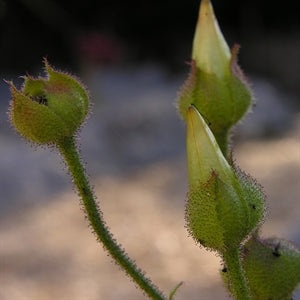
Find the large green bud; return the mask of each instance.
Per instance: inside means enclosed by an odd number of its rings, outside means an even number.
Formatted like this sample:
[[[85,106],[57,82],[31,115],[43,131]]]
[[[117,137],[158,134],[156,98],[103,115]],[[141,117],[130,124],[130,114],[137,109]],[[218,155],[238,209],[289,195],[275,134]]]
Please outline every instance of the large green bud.
[[[188,200],[186,208],[186,219],[188,228],[191,234],[197,242],[208,248],[224,253],[229,248],[239,247],[240,243],[259,225],[264,213],[264,197],[259,188],[251,178],[243,174],[228,163],[221,151],[209,127],[195,107],[191,106],[187,112],[187,153],[189,180],[189,187]]]
[[[254,300],[274,300],[291,299],[293,291],[300,283],[300,250],[295,245],[288,241],[277,238],[269,238],[264,240],[257,237],[253,237],[244,245],[243,264],[244,270],[249,283],[249,287]]]
[[[178,105],[178,110],[182,118],[186,121],[186,111],[190,105],[194,105],[210,124],[210,127],[223,153],[227,155],[228,136],[230,128],[238,122],[246,113],[251,103],[252,95],[244,76],[237,63],[237,56],[238,48],[236,45],[231,52],[221,32],[214,14],[213,9],[209,0],[202,0],[200,7],[199,16],[193,44],[191,70],[188,78],[182,88],[179,94]]]
[[[242,264],[251,294],[253,300],[290,300],[295,289],[300,283],[300,250],[292,243],[283,239],[275,238],[262,239],[255,235],[242,247]],[[226,265],[221,272],[222,277],[226,287],[231,292],[230,279],[229,281]]]
[[[19,133],[27,139],[38,144],[55,144],[65,137],[72,137],[80,127],[88,114],[89,105],[89,101],[87,93],[80,83],[71,76],[55,70],[48,64],[47,60],[44,60],[47,74],[46,78],[40,77],[36,79],[29,76],[24,76],[24,84],[22,90],[17,90],[12,82],[8,82],[11,88],[12,98],[9,112],[11,123]]]

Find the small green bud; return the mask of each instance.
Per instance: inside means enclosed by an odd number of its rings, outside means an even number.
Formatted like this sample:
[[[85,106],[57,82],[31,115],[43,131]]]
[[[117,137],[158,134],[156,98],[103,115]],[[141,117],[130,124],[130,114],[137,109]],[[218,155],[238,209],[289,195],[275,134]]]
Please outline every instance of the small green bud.
[[[186,111],[190,105],[194,105],[207,120],[211,124],[210,127],[223,153],[227,154],[228,135],[230,128],[238,122],[244,115],[250,106],[252,97],[251,92],[243,74],[237,64],[237,56],[238,48],[237,46],[230,52],[217,23],[212,6],[209,0],[202,0],[200,7],[199,16],[193,43],[192,59],[190,75],[181,89],[178,100],[178,110],[182,118],[186,121]]]
[[[195,60],[197,68],[205,72],[210,74],[214,74],[221,78],[225,78],[229,76],[229,66],[231,58],[231,54],[228,46],[221,32],[218,24],[214,14],[213,8],[209,0],[202,0],[200,6],[198,21],[194,37],[192,53],[192,59]]]
[[[271,299],[275,300],[290,299],[294,290],[300,283],[300,249],[288,241],[277,238],[271,238],[264,240],[260,239],[257,237],[253,237],[244,245],[243,256],[243,266],[249,283],[249,287],[254,300],[267,300]]]
[[[45,66],[47,74],[47,78],[39,78],[35,79],[29,76],[24,76],[24,86],[20,91],[16,89],[12,82],[8,82],[11,89],[12,97],[9,114],[11,122],[17,131],[23,136],[33,142],[40,144],[55,144],[65,137],[72,137],[79,128],[85,119],[88,113],[89,102],[87,93],[80,83],[71,76],[54,70],[45,59]]]
[[[259,224],[263,216],[264,199],[259,189],[250,178],[237,171],[229,165],[221,151],[210,129],[200,114],[195,107],[191,106],[187,112],[187,153],[189,180],[189,191],[188,200],[186,208],[186,219],[190,232],[196,241],[200,242],[204,246],[222,253],[228,248],[237,247]]]
[[[213,134],[201,115],[195,107],[191,106],[187,111],[187,119],[186,142],[188,165],[189,183],[190,187],[197,186],[199,182],[206,183],[210,177],[213,170],[217,172],[219,177],[226,182],[230,183],[233,179],[234,175],[230,166],[221,151],[215,139]]]

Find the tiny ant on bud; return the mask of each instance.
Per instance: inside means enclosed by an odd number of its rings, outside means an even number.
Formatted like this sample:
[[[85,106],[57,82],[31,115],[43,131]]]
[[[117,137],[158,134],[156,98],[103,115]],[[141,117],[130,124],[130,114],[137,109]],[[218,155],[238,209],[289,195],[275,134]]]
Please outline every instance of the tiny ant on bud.
[[[37,96],[31,96],[30,98],[34,101],[42,105],[48,105],[48,101],[45,95],[41,95]]]
[[[280,257],[279,249],[280,247],[280,243],[278,243],[274,248],[274,249],[272,253],[275,257]]]

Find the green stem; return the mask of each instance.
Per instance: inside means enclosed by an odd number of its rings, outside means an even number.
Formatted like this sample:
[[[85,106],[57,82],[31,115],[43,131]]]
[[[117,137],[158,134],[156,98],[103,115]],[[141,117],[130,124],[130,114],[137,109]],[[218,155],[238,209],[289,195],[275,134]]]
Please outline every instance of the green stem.
[[[97,237],[102,243],[107,251],[109,252],[112,257],[137,284],[150,298],[160,300],[166,299],[162,293],[152,283],[150,279],[146,278],[142,271],[133,263],[121,247],[116,242],[106,226],[101,212],[94,198],[93,192],[90,186],[81,163],[79,155],[76,148],[75,143],[73,138],[66,138],[57,144],[58,148],[65,159],[69,169],[75,185],[77,188],[81,197],[88,219]]]
[[[229,140],[228,134],[228,130],[224,130],[222,131],[213,133],[221,150],[224,156],[227,158],[228,152],[228,138]]]
[[[250,300],[249,290],[248,289],[247,284],[241,264],[239,254],[239,250],[240,249],[237,248],[233,249],[229,249],[225,252],[223,256],[224,262],[227,268],[227,270],[229,277],[231,288],[232,293],[237,300]]]

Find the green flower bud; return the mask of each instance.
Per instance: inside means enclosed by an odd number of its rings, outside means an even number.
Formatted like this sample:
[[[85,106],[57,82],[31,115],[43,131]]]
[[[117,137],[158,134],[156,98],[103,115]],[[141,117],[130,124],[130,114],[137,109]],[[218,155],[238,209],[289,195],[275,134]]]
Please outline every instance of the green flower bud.
[[[189,180],[189,189],[188,200],[186,208],[186,219],[190,232],[196,241],[200,242],[203,246],[223,253],[226,249],[238,246],[259,224],[263,216],[264,208],[264,198],[259,189],[251,179],[229,165],[221,151],[210,129],[200,114],[195,107],[191,106],[187,112],[187,153]]]
[[[47,74],[47,78],[39,78],[35,79],[29,76],[24,76],[24,86],[20,91],[16,89],[12,82],[8,82],[11,89],[12,97],[9,114],[11,122],[17,131],[23,136],[33,142],[40,144],[55,144],[65,137],[72,137],[79,128],[85,119],[88,113],[89,103],[87,93],[80,83],[71,76],[54,70],[45,59],[45,66]]]
[[[214,74],[221,78],[225,78],[229,76],[229,70],[228,66],[230,63],[231,58],[231,54],[228,46],[221,32],[218,24],[214,14],[213,8],[209,0],[202,0],[200,7],[198,21],[194,37],[192,53],[192,59],[196,61],[196,66],[201,70],[207,72],[205,73]]]
[[[288,241],[277,238],[271,238],[263,240],[253,237],[248,241],[244,247],[244,255],[243,264],[246,276],[248,280],[250,290],[254,300],[266,300],[273,299],[275,300],[290,299],[294,290],[300,283],[300,249]]]
[[[230,184],[234,177],[233,171],[222,153],[215,139],[213,134],[201,115],[195,107],[191,106],[187,111],[187,120],[186,143],[188,164],[189,182],[190,187],[197,186],[199,182],[206,183],[211,175],[213,170],[217,172],[219,177],[224,181]]]
[[[230,52],[217,23],[212,6],[209,0],[202,0],[200,7],[199,16],[193,43],[192,59],[190,75],[181,89],[178,100],[178,110],[182,118],[186,121],[186,111],[190,105],[194,105],[205,118],[209,121],[211,129],[223,153],[227,154],[228,135],[230,128],[238,122],[246,113],[250,105],[252,97],[251,92],[243,74],[237,64],[237,56],[238,48],[236,45],[231,52]]]
[[[256,236],[252,236],[243,248],[242,253],[243,258],[242,263],[250,290],[251,295],[253,300],[290,300],[295,289],[300,283],[300,249],[288,241],[276,238],[271,238],[264,240]],[[226,265],[222,270],[221,273],[225,286],[231,291],[230,279],[229,281]]]

